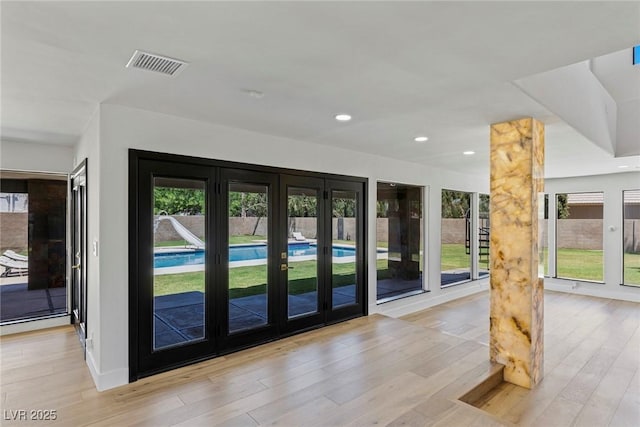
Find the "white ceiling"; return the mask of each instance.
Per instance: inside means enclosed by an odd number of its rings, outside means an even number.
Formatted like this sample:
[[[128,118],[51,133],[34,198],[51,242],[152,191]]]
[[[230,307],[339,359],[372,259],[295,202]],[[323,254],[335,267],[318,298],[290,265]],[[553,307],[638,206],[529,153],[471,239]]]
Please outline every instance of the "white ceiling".
[[[276,135],[347,148],[464,172],[486,173],[488,166],[488,132],[491,123],[532,115],[546,123],[547,177],[555,177],[620,172],[619,165],[640,166],[640,156],[616,159],[525,94],[512,81],[624,49],[640,42],[640,2],[135,2],[1,2],[2,138],[7,139],[74,145],[99,103],[114,103]],[[190,65],[175,78],[124,67],[136,48],[188,61]],[[350,123],[337,123],[332,116],[346,111],[355,117]],[[246,95],[247,88],[266,93],[260,100]],[[611,81],[612,90],[623,100],[624,88]],[[412,141],[419,134],[429,135],[428,143],[418,144]],[[635,67],[628,78],[637,80],[640,67]],[[475,150],[476,156],[461,156],[464,150]],[[602,69],[603,78],[616,74]]]

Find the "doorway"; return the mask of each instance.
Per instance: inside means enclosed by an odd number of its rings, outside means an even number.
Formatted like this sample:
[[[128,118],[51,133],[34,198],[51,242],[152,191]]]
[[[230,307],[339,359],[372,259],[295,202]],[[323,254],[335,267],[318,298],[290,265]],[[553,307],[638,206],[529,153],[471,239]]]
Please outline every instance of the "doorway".
[[[67,315],[66,259],[67,225],[67,175],[31,172],[1,171],[0,181],[0,324],[6,325],[47,318]]]
[[[365,314],[365,276],[364,215],[366,179],[342,177],[130,150],[130,381],[161,371],[303,331]]]
[[[70,177],[71,199],[70,225],[71,223],[70,237],[71,243],[70,247],[71,267],[70,279],[71,283],[71,320],[75,327],[86,357],[86,346],[87,330],[86,326],[87,286],[87,170],[87,158],[72,172]]]

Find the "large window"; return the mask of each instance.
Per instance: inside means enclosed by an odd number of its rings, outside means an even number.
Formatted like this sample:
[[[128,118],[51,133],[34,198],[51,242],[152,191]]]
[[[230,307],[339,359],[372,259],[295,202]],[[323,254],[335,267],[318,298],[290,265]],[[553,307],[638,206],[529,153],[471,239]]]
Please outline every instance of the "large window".
[[[640,190],[623,191],[624,217],[623,225],[624,265],[623,281],[624,285],[640,286]]]
[[[392,183],[378,183],[377,190],[377,221],[376,225],[377,241],[377,301],[381,302],[423,291],[422,270],[423,254],[422,247],[422,199],[423,187]]]
[[[470,234],[471,230],[471,193],[443,189],[441,198],[442,202],[441,237],[441,286],[443,287],[471,280]]]
[[[603,282],[603,192],[593,192],[591,193],[571,193],[557,194],[556,261],[556,276],[561,278],[600,282]]]
[[[63,315],[67,313],[66,274],[66,237],[67,177],[16,172],[2,172],[0,183],[0,323],[24,320],[54,315]]]

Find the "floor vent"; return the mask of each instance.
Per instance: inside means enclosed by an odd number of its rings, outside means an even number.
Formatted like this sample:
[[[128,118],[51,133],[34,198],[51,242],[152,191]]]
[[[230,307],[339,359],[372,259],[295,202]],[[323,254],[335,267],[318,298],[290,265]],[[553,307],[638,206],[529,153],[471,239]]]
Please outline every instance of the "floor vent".
[[[172,76],[175,76],[181,72],[188,64],[187,62],[164,56],[136,50],[126,66],[128,68],[136,68],[144,70],[153,71]]]

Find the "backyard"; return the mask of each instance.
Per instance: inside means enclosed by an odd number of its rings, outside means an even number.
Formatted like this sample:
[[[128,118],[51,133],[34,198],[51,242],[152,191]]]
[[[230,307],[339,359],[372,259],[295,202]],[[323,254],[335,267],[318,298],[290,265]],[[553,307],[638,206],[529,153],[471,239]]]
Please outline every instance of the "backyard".
[[[602,281],[602,250],[559,249],[557,255],[558,277],[591,281]],[[234,298],[265,293],[266,289],[265,279],[267,275],[267,270],[266,265],[236,267],[229,269],[230,297]],[[156,296],[192,291],[204,291],[204,271],[155,276],[154,284]],[[289,272],[289,294],[299,294],[316,290],[316,261],[290,262],[292,268]],[[465,252],[465,246],[461,244],[442,244],[441,266],[443,271],[469,267],[469,256]],[[626,284],[640,284],[640,254],[624,254],[624,272]],[[354,277],[355,263],[335,263],[333,265],[334,287],[355,283]],[[233,236],[230,240],[231,244],[253,243],[257,240],[266,240],[265,236]],[[386,259],[377,260],[378,279],[389,277]],[[157,242],[155,246],[184,246],[184,242]],[[480,263],[480,269],[488,268],[487,263]],[[377,247],[385,247],[386,243],[378,242]],[[335,241],[334,243],[353,243],[348,241]]]

